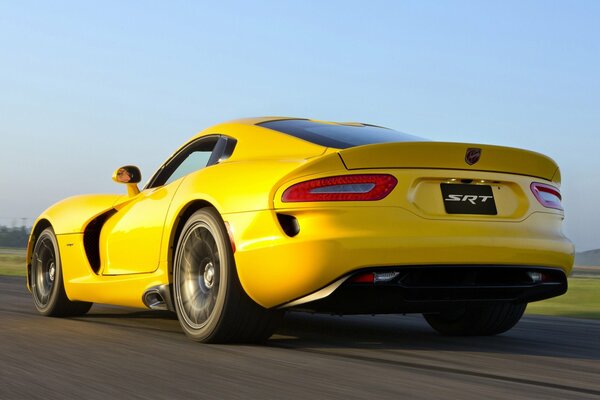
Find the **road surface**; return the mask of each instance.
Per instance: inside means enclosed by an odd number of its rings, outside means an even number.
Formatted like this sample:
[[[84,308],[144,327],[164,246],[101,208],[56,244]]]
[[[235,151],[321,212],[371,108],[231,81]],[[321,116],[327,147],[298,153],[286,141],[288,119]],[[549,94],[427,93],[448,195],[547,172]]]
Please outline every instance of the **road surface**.
[[[68,320],[38,316],[24,285],[24,278],[0,277],[0,399],[300,399],[600,399],[600,321],[544,317],[526,317],[510,332],[496,337],[474,338],[444,337],[433,332],[420,316],[376,316],[338,317],[295,313],[287,316],[283,327],[264,345],[205,345],[192,342],[183,334],[175,317],[169,313],[95,305],[88,315]]]

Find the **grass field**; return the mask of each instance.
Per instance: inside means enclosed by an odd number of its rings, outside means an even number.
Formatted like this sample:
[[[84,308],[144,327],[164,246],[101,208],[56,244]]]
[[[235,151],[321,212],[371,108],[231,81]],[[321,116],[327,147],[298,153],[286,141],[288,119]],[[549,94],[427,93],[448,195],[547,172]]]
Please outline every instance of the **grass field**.
[[[528,304],[527,311],[528,314],[537,314],[583,318],[600,319],[600,278],[569,278],[569,289],[566,294],[555,298]]]
[[[569,291],[565,295],[555,298],[529,304],[527,310],[527,314],[536,314],[584,318],[600,319],[600,278],[596,277],[571,277],[569,280]],[[12,249],[0,248],[0,275],[25,276],[25,249]]]
[[[25,275],[25,249],[16,249],[0,248],[0,275],[23,276]]]

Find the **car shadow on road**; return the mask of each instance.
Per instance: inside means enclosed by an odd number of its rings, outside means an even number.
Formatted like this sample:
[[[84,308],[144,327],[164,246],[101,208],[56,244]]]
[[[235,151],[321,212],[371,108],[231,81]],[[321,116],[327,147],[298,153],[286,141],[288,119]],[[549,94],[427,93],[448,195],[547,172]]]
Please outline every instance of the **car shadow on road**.
[[[283,324],[276,334],[269,340],[269,344],[282,347],[320,349],[352,348],[358,349],[429,350],[469,352],[501,353],[600,360],[600,322],[562,318],[542,317],[538,316],[526,317],[510,331],[500,335],[484,337],[454,337],[440,335],[431,328],[420,315],[336,316],[293,312],[287,314]]]
[[[146,319],[177,320],[177,316],[174,312],[159,310],[142,310],[117,307],[97,306],[95,305],[93,309],[83,317],[92,319],[99,318],[130,319]]]

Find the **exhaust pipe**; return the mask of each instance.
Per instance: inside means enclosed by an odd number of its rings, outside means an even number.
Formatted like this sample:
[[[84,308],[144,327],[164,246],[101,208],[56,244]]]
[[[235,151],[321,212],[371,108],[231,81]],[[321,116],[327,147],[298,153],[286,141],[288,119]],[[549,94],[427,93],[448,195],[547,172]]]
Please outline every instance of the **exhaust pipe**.
[[[170,285],[161,285],[150,288],[143,293],[142,299],[143,303],[149,308],[153,310],[163,310],[174,311],[174,309],[171,294]]]

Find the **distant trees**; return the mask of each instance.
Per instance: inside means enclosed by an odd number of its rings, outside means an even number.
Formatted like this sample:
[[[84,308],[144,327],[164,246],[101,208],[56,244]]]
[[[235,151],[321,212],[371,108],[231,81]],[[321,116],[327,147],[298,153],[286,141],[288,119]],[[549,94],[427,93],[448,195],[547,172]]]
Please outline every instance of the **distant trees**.
[[[0,247],[4,247],[23,248],[27,246],[28,237],[29,233],[28,229],[23,226],[21,227],[12,227],[0,226]]]

